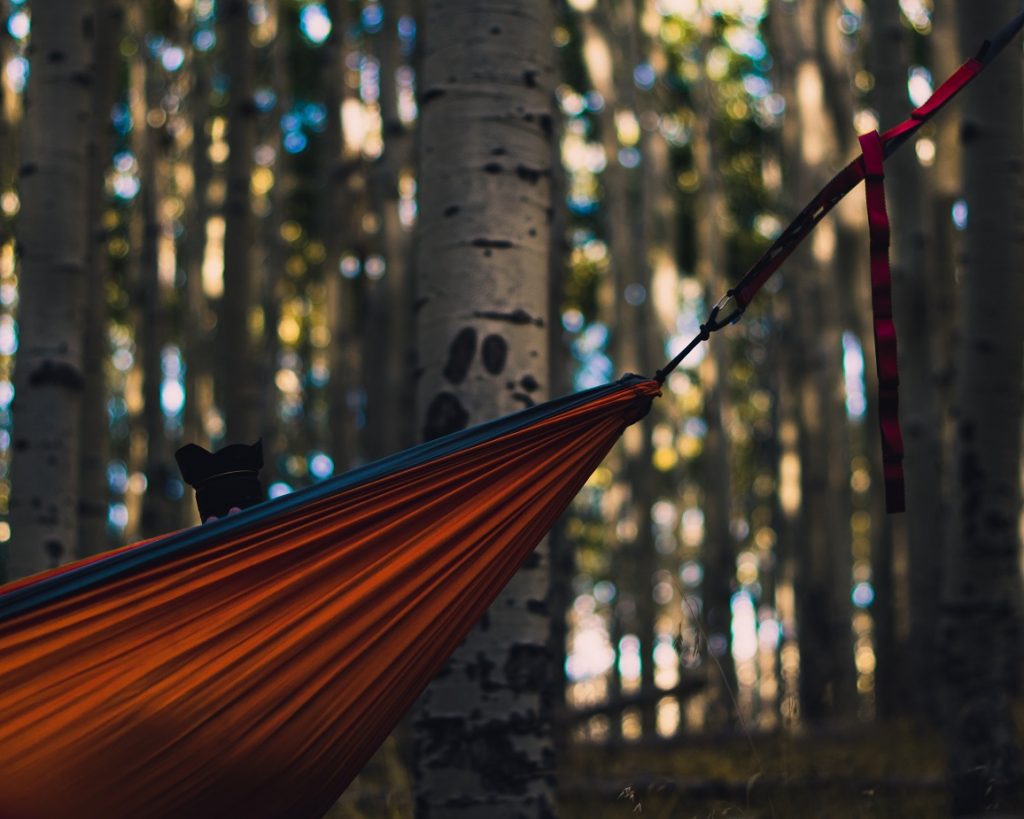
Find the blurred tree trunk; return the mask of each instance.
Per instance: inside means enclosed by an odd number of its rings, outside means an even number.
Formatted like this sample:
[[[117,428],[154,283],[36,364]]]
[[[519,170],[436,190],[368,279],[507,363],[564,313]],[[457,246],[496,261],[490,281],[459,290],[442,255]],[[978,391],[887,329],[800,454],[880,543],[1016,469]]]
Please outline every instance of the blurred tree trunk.
[[[660,37],[660,17],[655,0],[644,0],[638,7],[638,60],[644,60],[653,68],[657,81],[648,91],[637,90],[637,115],[640,126],[639,145],[641,160],[639,201],[636,210],[641,222],[636,232],[642,243],[646,273],[644,283],[646,293],[637,324],[637,344],[641,352],[640,373],[651,376],[666,360],[665,341],[675,335],[678,309],[679,273],[676,257],[677,191],[667,141],[661,130],[659,90],[668,82],[669,65]],[[666,558],[658,555],[669,551],[657,548],[653,508],[663,492],[674,498],[681,490],[673,481],[674,471],[656,472],[654,462],[654,428],[664,422],[676,428],[680,420],[672,414],[673,403],[667,402],[652,412],[646,431],[647,455],[643,467],[647,482],[647,499],[643,509],[648,536],[647,545],[653,585],[655,571],[662,572]],[[654,654],[658,616],[679,609],[681,602],[674,594],[670,604],[657,611],[651,588],[650,653],[645,655],[650,669],[650,723],[643,736],[649,740],[656,738],[660,695],[656,686]],[[676,575],[677,566],[672,564],[669,577]],[[685,706],[680,699],[678,704],[681,715]]]
[[[931,323],[932,391],[936,404],[941,463],[939,470],[940,489],[945,511],[952,496],[952,457],[954,430],[953,407],[953,382],[958,321],[957,262],[960,252],[959,236],[952,219],[953,205],[962,194],[962,159],[959,140],[961,123],[960,102],[956,101],[947,107],[934,122],[936,155],[930,174],[933,241],[928,259],[928,288]],[[937,84],[953,73],[962,61],[959,49],[955,1],[937,0],[933,16],[932,52],[933,76]],[[935,648],[934,622],[930,645]],[[940,518],[949,523],[947,511]]]
[[[220,365],[219,371],[220,401],[224,414],[227,441],[239,443],[253,443],[260,435],[261,384],[257,380],[254,360],[255,352],[250,326],[250,315],[255,304],[253,265],[251,257],[253,240],[253,221],[250,192],[256,124],[256,110],[253,100],[253,54],[248,0],[225,0],[219,9],[223,26],[225,70],[230,82],[227,136],[230,151],[227,162],[227,187],[224,208],[225,226],[224,249],[224,286],[218,326],[217,352]]]
[[[1024,809],[1024,779],[1011,705],[1019,690],[1020,601],[1021,419],[1024,282],[1019,272],[1024,264],[1024,209],[1021,63],[1015,43],[970,88],[963,101],[964,186],[969,210],[961,291],[962,329],[956,378],[957,418],[953,518],[940,640],[942,665],[948,684],[949,778],[952,784],[953,815],[969,817],[989,810],[1013,816]],[[959,7],[959,24],[965,43],[980,43],[1019,10],[1011,0],[986,0]]]
[[[264,374],[260,380],[265,385],[260,407],[262,433],[264,440],[265,465],[262,473],[264,485],[269,486],[282,478],[281,461],[288,448],[280,407],[281,392],[276,383],[281,347],[279,332],[281,304],[285,297],[286,280],[284,275],[288,249],[282,230],[285,221],[292,175],[291,162],[283,149],[281,118],[292,106],[293,92],[288,69],[289,46],[288,15],[284,0],[275,0],[271,8],[276,20],[274,40],[269,47],[275,106],[263,141],[274,150],[273,181],[269,195],[269,209],[263,219],[260,240],[265,274],[261,283],[261,297],[264,331],[259,348],[259,369]]]
[[[597,299],[598,319],[613,331],[613,357],[620,373],[628,366],[619,343],[628,335],[619,318],[623,308],[622,287],[632,276],[630,270],[636,263],[635,244],[630,222],[630,201],[627,169],[619,162],[619,142],[614,112],[625,105],[618,97],[624,82],[613,71],[618,65],[621,73],[630,64],[622,50],[626,42],[615,34],[624,26],[618,16],[629,11],[629,4],[621,4],[615,8],[599,5],[592,11],[579,17],[583,39],[583,54],[592,87],[597,91],[604,103],[597,114],[600,138],[607,164],[602,173],[603,211],[609,254],[609,271],[598,285]],[[617,521],[635,514],[625,504],[631,493],[619,484],[608,494],[624,500],[619,503],[602,504],[607,520],[610,575],[614,580],[617,592],[609,628],[611,643],[615,652],[615,660],[609,672],[608,700],[613,704],[621,700],[622,690],[620,644],[623,637],[636,626],[635,597],[639,572],[619,541]],[[611,469],[621,483],[628,482],[624,441],[612,451],[611,460],[624,460]],[[622,737],[622,713],[612,709],[609,727],[609,739],[613,743]],[[642,434],[638,428],[629,434],[634,441]]]
[[[207,227],[211,214],[209,191],[213,170],[209,154],[210,80],[211,67],[209,56],[194,47],[190,50],[191,84],[187,101],[191,111],[191,156],[192,188],[187,200],[185,231],[181,265],[185,273],[184,313],[187,330],[183,338],[183,355],[185,362],[185,390],[186,400],[183,416],[183,440],[208,448],[211,444],[206,427],[206,419],[212,407],[213,392],[210,342],[215,321],[204,289],[203,272],[207,243]],[[199,522],[192,504],[188,505],[185,523]]]
[[[855,704],[850,602],[851,550],[850,458],[841,361],[842,353],[837,286],[826,266],[834,251],[836,239],[835,224],[827,220],[818,225],[807,247],[795,253],[783,297],[793,300],[796,340],[792,363],[793,385],[797,393],[800,540],[795,544],[797,615],[799,633],[801,715],[812,724],[851,714]],[[787,125],[784,132],[785,177],[796,207],[809,200],[836,169],[828,164],[837,152],[835,131],[826,115],[823,73],[817,55],[817,2],[788,7],[778,3],[773,23],[782,89],[787,101]]]
[[[703,620],[708,642],[708,653],[714,657],[706,666],[709,696],[707,720],[715,727],[730,725],[736,717],[733,697],[736,690],[736,676],[731,650],[731,600],[736,574],[736,558],[731,529],[731,453],[727,421],[730,410],[728,379],[728,336],[722,333],[711,336],[699,371],[704,400],[704,417],[707,427],[701,462],[704,487],[703,502],[705,515],[703,596]],[[695,86],[696,106],[692,142],[694,164],[700,183],[696,201],[696,273],[704,288],[707,304],[714,304],[729,289],[725,274],[727,263],[724,229],[729,219],[728,205],[722,185],[711,126],[717,119],[711,83],[703,73]],[[702,18],[701,52],[705,66],[712,36],[710,15]]]
[[[356,398],[362,386],[360,305],[362,282],[339,273],[339,264],[344,251],[354,251],[364,184],[362,162],[358,150],[350,150],[346,143],[341,114],[342,106],[352,94],[346,83],[345,52],[345,34],[349,19],[344,0],[331,0],[327,7],[334,23],[330,37],[324,47],[324,84],[329,121],[325,133],[321,196],[321,223],[326,253],[325,265],[329,324],[331,331],[331,357],[329,394],[332,456],[340,472],[356,465],[361,459]]]
[[[551,563],[550,599],[552,659],[547,698],[552,705],[553,741],[556,767],[561,765],[568,749],[572,727],[568,722],[568,705],[567,698],[569,682],[566,672],[568,653],[568,613],[573,601],[573,581],[576,570],[576,541],[566,530],[567,512],[553,528],[549,536]],[[563,333],[561,321],[568,256],[566,209],[561,205],[566,195],[566,172],[561,160],[561,147],[564,130],[564,117],[556,110],[550,157],[552,171],[551,200],[554,204],[550,234],[548,296],[551,313],[551,330],[548,334],[549,394],[553,396],[567,395],[572,391],[572,377],[568,350]]]
[[[859,560],[870,559],[870,578],[874,592],[871,633],[858,633],[858,647],[867,648],[873,644],[875,658],[874,687],[875,714],[893,717],[903,710],[908,647],[905,627],[897,630],[897,613],[904,611],[906,576],[894,576],[894,565],[906,566],[906,528],[885,512],[884,497],[877,482],[862,502],[870,518],[870,527],[853,533],[853,556]],[[846,197],[835,209],[837,234],[834,267],[844,293],[840,323],[857,335],[863,357],[866,409],[860,422],[854,429],[855,452],[864,454],[872,480],[879,480],[883,470],[878,431],[878,386],[874,348],[869,249],[866,212],[863,194]],[[822,67],[825,93],[841,157],[851,157],[859,152],[854,126],[853,78],[862,66],[843,40],[839,17],[844,8],[839,4],[819,4],[816,25],[818,54]]]
[[[9,82],[2,82],[0,86],[0,193],[14,189],[18,172],[20,125],[22,114],[22,95],[16,91]],[[5,244],[14,238],[14,214],[3,211],[0,215],[0,243]],[[13,53],[13,39],[5,36],[0,38],[0,65],[7,66]],[[10,0],[0,0],[0,19],[8,20],[11,12]]]
[[[623,137],[619,124],[637,116],[637,97],[632,72],[640,57],[640,4],[624,3],[597,9],[580,20],[584,33],[584,52],[592,83],[605,102],[599,115],[601,140],[608,161],[602,175],[604,186],[604,229],[609,241],[610,273],[598,296],[602,319],[612,328],[612,358],[618,371],[652,374],[657,365],[650,349],[652,312],[650,297],[651,282],[645,265],[643,172],[623,165],[621,149],[638,150],[643,131]],[[615,545],[612,574],[618,578],[620,610],[613,624],[613,643],[617,649],[624,632],[635,632],[640,644],[640,730],[645,739],[655,736],[657,696],[653,663],[656,607],[652,594],[657,562],[654,547],[651,511],[655,498],[652,440],[653,419],[650,415],[626,431],[618,454],[624,463],[613,471],[624,476],[623,507],[612,515],[631,522],[631,534]],[[612,712],[611,737],[616,739],[621,731],[620,714]],[[619,680],[614,680],[610,692],[613,703],[620,693]],[[615,533],[623,530],[610,522],[609,529]],[[619,674],[617,662],[612,675]]]
[[[382,120],[383,153],[369,170],[369,193],[372,207],[379,224],[377,248],[385,263],[384,277],[369,288],[365,339],[364,380],[367,395],[365,440],[367,457],[372,460],[413,444],[411,403],[413,390],[409,363],[412,327],[412,289],[409,279],[410,232],[401,224],[399,184],[402,172],[412,164],[412,139],[399,115],[396,74],[401,66],[401,46],[397,25],[398,20],[409,12],[409,0],[401,0],[388,9],[378,51],[380,63],[380,105]]]
[[[930,310],[929,289],[932,276],[928,266],[932,234],[932,214],[925,206],[928,196],[916,153],[908,147],[887,161],[887,191],[892,232],[890,253],[901,368],[900,409],[905,447],[909,598],[909,678],[905,683],[915,695],[902,699],[902,712],[909,707],[925,718],[938,716],[934,638],[941,584],[940,562],[934,559],[934,546],[942,539],[944,506],[941,496],[941,428],[933,377],[931,349],[933,317]],[[883,128],[889,128],[906,118],[910,104],[907,89],[908,55],[898,5],[882,3],[876,7],[872,28],[876,103]]]
[[[548,392],[548,286],[546,275],[550,243],[554,65],[551,7],[545,0],[501,0],[485,7],[468,0],[438,0],[425,11],[419,154],[421,211],[417,235],[418,351],[421,376],[418,387],[418,413],[423,439],[432,439],[542,401]],[[485,817],[489,819],[553,816],[550,708],[543,695],[550,670],[547,546],[538,548],[420,699],[417,716],[417,812],[420,817]]]
[[[162,161],[165,156],[166,131],[156,117],[160,112],[156,70],[144,46],[136,54],[138,82],[133,85],[132,93],[137,104],[134,108],[133,149],[139,165],[140,191],[135,203],[141,222],[138,252],[135,257],[139,266],[134,294],[137,356],[142,366],[143,411],[146,449],[145,470],[148,485],[142,498],[141,531],[143,537],[151,537],[175,529],[178,517],[175,506],[168,493],[169,480],[173,475],[164,413],[161,400],[163,347],[168,338],[168,314],[167,283],[162,280],[159,265],[159,245],[162,229],[159,211],[162,191]],[[149,21],[141,8],[137,6],[131,10],[131,25],[140,44],[145,42]]]
[[[97,0],[96,25],[95,29],[92,139],[89,148],[87,272],[89,279],[86,287],[83,347],[83,370],[87,375],[82,396],[81,442],[79,479],[78,556],[88,556],[103,551],[110,545],[107,531],[109,496],[107,469],[110,456],[110,436],[107,371],[109,355],[107,293],[109,271],[108,234],[105,219],[109,204],[106,189],[106,173],[111,164],[114,144],[111,111],[118,97],[121,70],[120,47],[124,18],[123,0]]]
[[[77,555],[81,406],[85,375],[81,369],[87,248],[89,158],[83,133],[90,131],[92,96],[91,84],[92,4],[84,2],[71,7],[57,0],[40,0],[33,4],[33,30],[28,52],[32,73],[26,104],[19,183],[22,206],[18,223],[18,242],[21,265],[18,315],[20,334],[16,371],[11,471],[9,577],[18,578],[73,559]]]

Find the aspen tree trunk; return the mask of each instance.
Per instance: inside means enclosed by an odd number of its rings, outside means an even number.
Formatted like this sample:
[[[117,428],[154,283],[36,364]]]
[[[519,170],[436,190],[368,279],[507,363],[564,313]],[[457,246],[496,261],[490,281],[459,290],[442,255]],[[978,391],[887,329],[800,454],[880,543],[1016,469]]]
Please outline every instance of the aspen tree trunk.
[[[568,612],[573,600],[572,584],[576,569],[575,540],[566,531],[567,514],[563,516],[548,535],[551,563],[550,599],[552,652],[547,697],[552,707],[553,741],[556,771],[560,765],[568,748],[571,728],[567,721],[569,711],[567,697],[569,682],[566,673],[568,650]],[[553,218],[550,231],[548,296],[551,313],[551,330],[548,334],[549,394],[555,396],[569,394],[572,390],[572,378],[567,347],[560,329],[565,277],[568,259],[567,216],[565,208],[556,206],[553,210]],[[551,200],[555,204],[565,201],[566,173],[561,161],[561,146],[564,130],[564,118],[556,110],[551,148],[552,189]]]
[[[929,281],[929,310],[931,318],[932,391],[936,401],[942,462],[939,472],[944,509],[952,496],[951,471],[954,430],[953,405],[953,389],[959,306],[957,290],[957,262],[960,252],[959,236],[952,219],[953,205],[962,194],[962,159],[959,140],[961,124],[960,109],[961,100],[954,100],[934,122],[936,154],[930,173],[933,242],[928,259]],[[937,0],[933,15],[932,54],[933,77],[937,82],[951,75],[962,62],[956,16],[956,3],[952,0]]]
[[[940,401],[944,462],[948,463],[952,442],[951,405],[958,309],[956,274],[958,250],[957,233],[952,222],[952,207],[962,193],[962,160],[959,140],[961,123],[960,110],[961,103],[959,99],[950,103],[934,121],[936,154],[930,174],[932,198],[933,240],[928,267],[930,272],[928,292],[931,300],[929,309],[932,316],[932,347],[934,390]],[[952,74],[962,62],[955,0],[936,0],[933,14],[932,51],[933,78],[936,84]],[[941,478],[948,481],[949,471],[944,467]]]
[[[599,320],[615,330],[613,355],[620,372],[627,367],[619,341],[629,335],[621,320],[623,283],[632,279],[632,269],[637,262],[636,239],[631,229],[628,171],[618,160],[619,144],[614,113],[628,104],[619,97],[623,83],[614,70],[617,65],[621,72],[630,62],[622,51],[623,39],[616,34],[623,27],[617,16],[630,11],[627,3],[613,8],[599,5],[580,18],[584,57],[592,86],[605,102],[598,115],[601,141],[607,164],[602,174],[603,206],[609,251],[610,269],[598,286],[597,301]],[[635,621],[636,564],[625,553],[625,545],[618,542],[617,521],[635,514],[624,502],[608,510],[607,524],[611,570],[617,589],[609,631],[616,658],[609,672],[608,700],[613,705],[621,700],[622,682],[620,677],[619,650],[621,639],[631,630],[640,630]],[[609,740],[614,743],[622,737],[622,713],[614,709],[610,713]],[[613,450],[612,459],[627,460],[625,440]],[[629,474],[623,462],[612,470],[617,476]],[[625,499],[631,496],[618,485],[615,494]],[[638,441],[638,428],[630,434],[629,442]]]
[[[637,212],[642,221],[638,231],[644,252],[646,297],[637,327],[637,344],[641,352],[640,373],[651,375],[666,362],[665,342],[677,330],[679,273],[676,257],[677,188],[671,166],[668,144],[660,129],[658,91],[666,81],[668,63],[659,35],[661,17],[654,0],[645,0],[638,5],[639,20],[636,29],[639,44],[637,50],[655,70],[657,81],[655,89],[637,92],[637,115],[641,128],[639,148],[641,152],[640,191]],[[659,557],[654,536],[653,507],[662,492],[673,498],[678,492],[671,474],[661,476],[655,472],[653,461],[653,431],[656,421],[676,423],[678,419],[670,415],[672,404],[668,402],[655,412],[646,430],[647,459],[641,468],[648,483],[644,486],[647,496],[643,511],[648,537],[646,546],[651,576],[665,561]],[[654,655],[657,615],[681,610],[681,601],[674,592],[671,602],[658,613],[651,595],[650,653],[646,655],[649,674],[650,709],[647,718],[650,722],[643,735],[648,741],[656,738],[660,693],[656,685]],[[682,712],[683,706],[681,697],[677,702]],[[670,564],[673,575],[677,566]]]
[[[654,544],[652,508],[656,498],[652,435],[656,414],[650,414],[624,433],[625,473],[629,482],[629,494],[636,531],[631,543],[624,543],[624,552],[633,567],[636,608],[636,627],[641,661],[640,676],[640,717],[641,737],[649,741],[656,736],[658,693],[655,680],[654,654],[657,607],[653,591],[658,564]],[[611,235],[631,234],[634,252],[628,263],[613,268],[619,321],[613,330],[613,347],[616,365],[622,371],[651,375],[662,362],[656,362],[650,346],[654,336],[650,277],[646,263],[644,170],[630,170],[625,175],[624,201],[616,204],[628,213],[628,220],[607,224]],[[639,4],[625,3],[613,9],[609,38],[618,40],[617,51],[623,58],[614,65],[618,97],[626,111],[639,119],[640,111],[631,68],[640,61]],[[621,166],[618,153],[608,156],[609,166]]]
[[[0,193],[14,188],[18,170],[21,109],[21,96],[7,82],[0,83]],[[0,243],[5,244],[14,238],[13,219],[4,213],[0,218]],[[13,39],[5,36],[0,39],[0,64],[7,66],[13,51]],[[10,0],[3,0],[0,4],[0,19],[8,20],[10,13]]]
[[[97,0],[94,54],[93,114],[92,137],[89,152],[87,271],[83,347],[83,370],[87,374],[82,397],[81,442],[79,480],[78,555],[83,557],[101,552],[110,545],[107,530],[109,494],[107,471],[110,449],[107,372],[109,347],[106,286],[109,273],[108,234],[104,221],[108,203],[105,185],[106,172],[111,163],[113,150],[113,133],[110,113],[117,98],[120,75],[120,43],[124,20],[123,0]]]
[[[291,182],[292,165],[283,149],[280,118],[292,105],[292,89],[288,69],[289,38],[287,13],[283,0],[275,0],[271,10],[276,19],[275,37],[269,47],[276,107],[264,141],[275,151],[273,186],[269,193],[270,208],[263,220],[260,239],[262,253],[265,260],[261,296],[264,330],[263,338],[258,346],[261,360],[258,365],[264,387],[260,408],[265,457],[263,475],[264,485],[268,486],[281,478],[281,454],[288,451],[287,439],[280,412],[280,392],[275,382],[281,348],[279,329],[285,280],[284,273],[287,256],[287,245],[282,233]]]
[[[904,609],[906,578],[894,576],[894,563],[905,565],[906,539],[904,526],[899,526],[900,519],[886,514],[879,480],[883,470],[878,431],[878,385],[874,348],[868,230],[863,194],[849,196],[836,206],[837,238],[834,267],[845,296],[841,317],[842,325],[857,334],[863,356],[866,411],[855,432],[856,451],[864,453],[875,490],[867,494],[866,503],[871,529],[854,534],[853,553],[858,559],[870,558],[874,602],[871,606],[872,627],[871,636],[861,635],[862,642],[872,641],[875,658],[874,685],[874,709],[878,716],[897,716],[905,707],[904,690],[908,648],[905,628],[897,629],[897,612]],[[843,46],[837,18],[842,8],[836,4],[820,5],[817,26],[826,99],[830,106],[840,157],[851,157],[859,151],[853,124],[852,75],[861,67]]]
[[[908,689],[914,691],[910,706],[925,718],[938,716],[934,636],[941,585],[940,561],[935,560],[935,546],[942,538],[944,511],[941,496],[941,429],[934,386],[931,347],[933,321],[928,294],[932,276],[928,267],[931,238],[932,214],[926,208],[927,194],[917,156],[910,146],[887,161],[887,191],[892,229],[891,254],[895,319],[899,336],[900,372],[900,411],[906,456],[905,460],[909,570],[910,655]],[[878,3],[872,25],[876,102],[883,129],[904,120],[910,104],[907,89],[907,53],[898,5]]]
[[[793,299],[796,337],[794,380],[798,403],[799,503],[801,538],[796,545],[796,585],[800,656],[801,714],[812,723],[849,714],[855,703],[849,591],[851,564],[848,427],[844,403],[838,297],[839,288],[827,266],[835,246],[835,225],[827,220],[818,226],[808,244],[790,261],[786,298]],[[836,153],[836,137],[825,116],[824,82],[816,53],[816,4],[808,3],[789,8],[779,3],[775,27],[781,47],[777,49],[787,102],[787,118],[794,118],[784,133],[787,187],[799,204],[810,198],[836,169],[828,164]]]
[[[164,284],[159,275],[158,249],[161,233],[160,217],[158,211],[161,198],[161,176],[165,130],[149,121],[150,113],[157,110],[155,68],[143,45],[149,21],[140,7],[131,9],[131,24],[140,47],[135,57],[137,64],[133,72],[138,78],[131,90],[137,104],[133,106],[133,148],[138,162],[141,187],[135,202],[141,224],[140,247],[134,255],[139,267],[136,273],[135,308],[137,357],[141,363],[147,487],[142,497],[141,532],[143,537],[150,537],[170,531],[177,523],[176,509],[168,494],[168,483],[171,476],[170,455],[161,400],[162,372],[162,347],[168,336],[167,309]]]
[[[33,31],[28,53],[32,72],[26,105],[20,174],[21,211],[17,227],[21,264],[19,299],[20,346],[16,365],[10,511],[12,538],[9,547],[8,575],[14,579],[71,560],[77,553],[81,403],[85,377],[82,368],[82,341],[88,213],[86,198],[89,175],[87,143],[81,136],[91,127],[91,2],[70,6],[58,0],[40,0],[33,4]]]
[[[396,22],[409,11],[409,0],[400,0],[387,9],[384,30],[380,36],[380,103],[384,144],[383,153],[370,170],[369,189],[372,206],[380,222],[378,247],[386,262],[385,276],[372,287],[366,327],[364,366],[367,403],[365,439],[368,459],[373,460],[412,444],[413,440],[411,405],[413,392],[410,361],[410,342],[412,331],[412,290],[409,273],[410,233],[401,223],[399,216],[399,183],[402,172],[412,163],[412,140],[399,116],[396,74],[401,65],[401,49]]]
[[[704,398],[704,416],[707,428],[702,456],[705,524],[704,546],[703,613],[709,653],[715,656],[706,663],[709,697],[707,720],[716,728],[730,724],[736,717],[731,691],[736,691],[735,669],[731,652],[731,598],[736,574],[735,551],[730,527],[731,509],[731,451],[726,422],[730,406],[728,383],[728,336],[718,333],[708,340],[707,354],[700,366],[700,377]],[[727,291],[725,237],[722,229],[728,218],[728,209],[715,155],[711,125],[715,118],[714,93],[707,76],[702,76],[696,89],[698,111],[694,121],[692,147],[694,162],[700,181],[696,230],[696,274],[704,286],[708,304],[713,304]],[[705,56],[709,47],[711,18],[703,17],[702,52]]]
[[[218,383],[228,442],[252,443],[261,435],[259,427],[262,386],[255,377],[254,347],[249,324],[250,314],[255,302],[252,267],[253,221],[250,191],[256,123],[256,109],[252,99],[253,85],[253,53],[250,39],[249,0],[225,0],[220,8],[223,25],[225,67],[230,83],[229,89],[227,187],[224,209],[225,225],[224,252],[224,286],[218,328],[217,352],[220,360]]]
[[[422,437],[429,440],[537,402],[546,398],[549,309],[546,273],[550,244],[553,62],[551,6],[544,0],[502,0],[483,6],[470,0],[434,0],[425,11],[419,155],[421,208],[417,239],[418,344],[421,372],[417,396]],[[542,697],[550,670],[547,549],[540,546],[420,699],[417,716],[417,814],[421,819],[446,817],[500,819],[553,816],[550,710]]]
[[[191,111],[191,149],[192,190],[187,200],[185,238],[182,248],[182,266],[185,272],[184,310],[188,329],[183,338],[183,352],[185,363],[185,389],[186,401],[183,414],[183,441],[206,447],[211,445],[206,430],[206,415],[212,404],[211,341],[214,318],[203,287],[203,270],[207,241],[207,224],[210,217],[209,188],[213,173],[209,155],[210,137],[208,126],[210,107],[210,61],[207,55],[193,48],[190,55],[192,85],[187,98]],[[187,523],[198,522],[192,505],[188,505]]]
[[[339,272],[339,260],[347,242],[350,249],[356,249],[354,239],[359,229],[356,218],[364,192],[360,154],[346,147],[340,111],[345,99],[352,94],[345,82],[345,33],[349,18],[345,1],[331,0],[328,6],[333,25],[331,36],[325,45],[324,68],[326,101],[329,118],[324,141],[322,205],[324,209],[322,226],[326,251],[325,263],[329,321],[332,337],[329,394],[332,456],[340,470],[356,465],[361,457],[356,413],[351,400],[361,386],[360,300],[363,283],[342,276]]]
[[[1019,690],[1020,602],[1021,420],[1024,281],[1019,274],[1024,263],[1024,208],[1021,61],[1014,44],[971,87],[963,102],[964,182],[968,213],[961,292],[962,324],[956,380],[957,420],[955,451],[955,490],[940,638],[940,660],[948,686],[949,778],[952,784],[952,814],[961,817],[992,811],[1015,816],[1024,809],[1024,779],[1011,705]],[[979,43],[1019,10],[1012,0],[984,0],[960,7],[959,24],[965,43]]]
[[[879,444],[878,391],[873,331],[868,230],[863,194],[846,197],[834,210],[837,232],[833,272],[843,289],[845,303],[840,305],[842,326],[857,334],[863,356],[866,411],[855,433],[856,451],[865,454],[875,490],[866,497],[871,529],[855,533],[852,544],[855,558],[870,558],[874,602],[871,606],[872,626],[870,637],[861,634],[862,643],[872,642],[875,656],[874,691],[875,714],[894,717],[905,709],[904,690],[908,650],[906,629],[897,613],[904,610],[906,578],[894,576],[894,564],[906,565],[906,531],[901,519],[885,514],[884,495],[879,489],[883,455]],[[851,157],[860,151],[854,127],[852,83],[854,73],[862,67],[844,46],[838,18],[843,6],[828,3],[818,6],[816,33],[826,97],[841,158]]]
[[[610,245],[610,273],[597,296],[604,319],[612,329],[613,358],[618,371],[651,374],[656,367],[648,348],[651,308],[643,242],[642,171],[632,170],[621,163],[617,115],[637,116],[637,100],[632,73],[639,54],[638,8],[632,2],[606,6],[584,17],[581,22],[584,33],[584,52],[594,87],[605,100],[600,116],[602,142],[608,164],[603,172],[605,229]],[[639,641],[641,735],[647,739],[654,735],[657,697],[653,667],[655,604],[651,594],[656,566],[651,518],[654,495],[651,472],[653,419],[649,416],[626,431],[618,453],[625,463],[616,471],[625,476],[628,487],[622,494],[626,501],[616,516],[632,522],[636,534],[618,543],[612,570],[619,579],[619,611],[612,637],[616,648],[624,631],[634,631]],[[621,729],[620,714],[613,712],[611,736],[616,739]],[[619,695],[618,679],[610,689],[613,699]],[[627,294],[640,301],[630,304]],[[611,674],[617,675],[617,663]]]

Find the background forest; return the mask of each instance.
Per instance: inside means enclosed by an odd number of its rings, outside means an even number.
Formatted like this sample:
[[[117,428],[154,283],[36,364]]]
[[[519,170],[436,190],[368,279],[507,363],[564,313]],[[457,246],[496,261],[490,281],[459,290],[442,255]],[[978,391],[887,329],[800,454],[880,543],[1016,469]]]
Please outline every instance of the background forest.
[[[0,531],[7,580],[199,522],[173,458],[179,445],[263,441],[270,498],[436,436],[634,371],[650,376],[695,335],[706,314],[820,187],[859,152],[856,134],[896,124],[1020,9],[1008,0],[282,0],[3,0],[0,63]],[[918,816],[1024,810],[1019,742],[1021,397],[1024,231],[1021,46],[1018,42],[887,164],[908,513],[885,516],[865,204],[859,190],[842,202],[767,286],[740,321],[695,350],[667,380],[663,396],[590,479],[571,511],[331,814],[339,817]]]

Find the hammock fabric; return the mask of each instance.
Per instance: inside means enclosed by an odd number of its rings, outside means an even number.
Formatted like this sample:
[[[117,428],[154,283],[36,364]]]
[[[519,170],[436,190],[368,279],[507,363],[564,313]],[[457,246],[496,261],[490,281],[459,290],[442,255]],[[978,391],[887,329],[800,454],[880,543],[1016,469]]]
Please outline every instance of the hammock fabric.
[[[644,415],[660,387],[651,380],[628,376],[620,382],[549,403],[428,444],[231,517],[7,586],[0,602],[0,818],[47,819],[51,817],[322,817],[571,500],[626,426]]]
[[[881,196],[881,160],[906,140],[999,52],[1024,24],[1022,13],[900,126],[863,141],[865,153],[836,175],[712,312],[697,337],[651,380],[635,376],[448,436],[208,525],[146,541],[0,588],[0,819],[223,817],[322,817],[571,500],[626,427],[645,415],[668,374],[701,340],[738,319],[757,291],[824,215],[867,175],[877,333],[893,337],[877,353],[895,376],[895,338],[888,305],[887,221]],[[902,499],[901,448],[885,430],[896,414],[895,396],[881,411],[886,459],[887,499]]]

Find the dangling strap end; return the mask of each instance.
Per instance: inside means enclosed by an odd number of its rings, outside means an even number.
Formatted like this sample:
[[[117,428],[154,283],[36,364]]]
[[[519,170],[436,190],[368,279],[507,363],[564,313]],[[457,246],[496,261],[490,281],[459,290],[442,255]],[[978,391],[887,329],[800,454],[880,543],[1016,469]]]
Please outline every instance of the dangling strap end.
[[[876,363],[879,386],[878,393],[878,407],[887,513],[895,513],[905,511],[904,482],[902,465],[903,457],[903,445],[898,413],[898,386],[899,382],[896,331],[892,316],[891,293],[891,272],[889,260],[890,226],[885,201],[883,140],[876,131],[860,136],[863,155],[870,240],[873,319]]]

